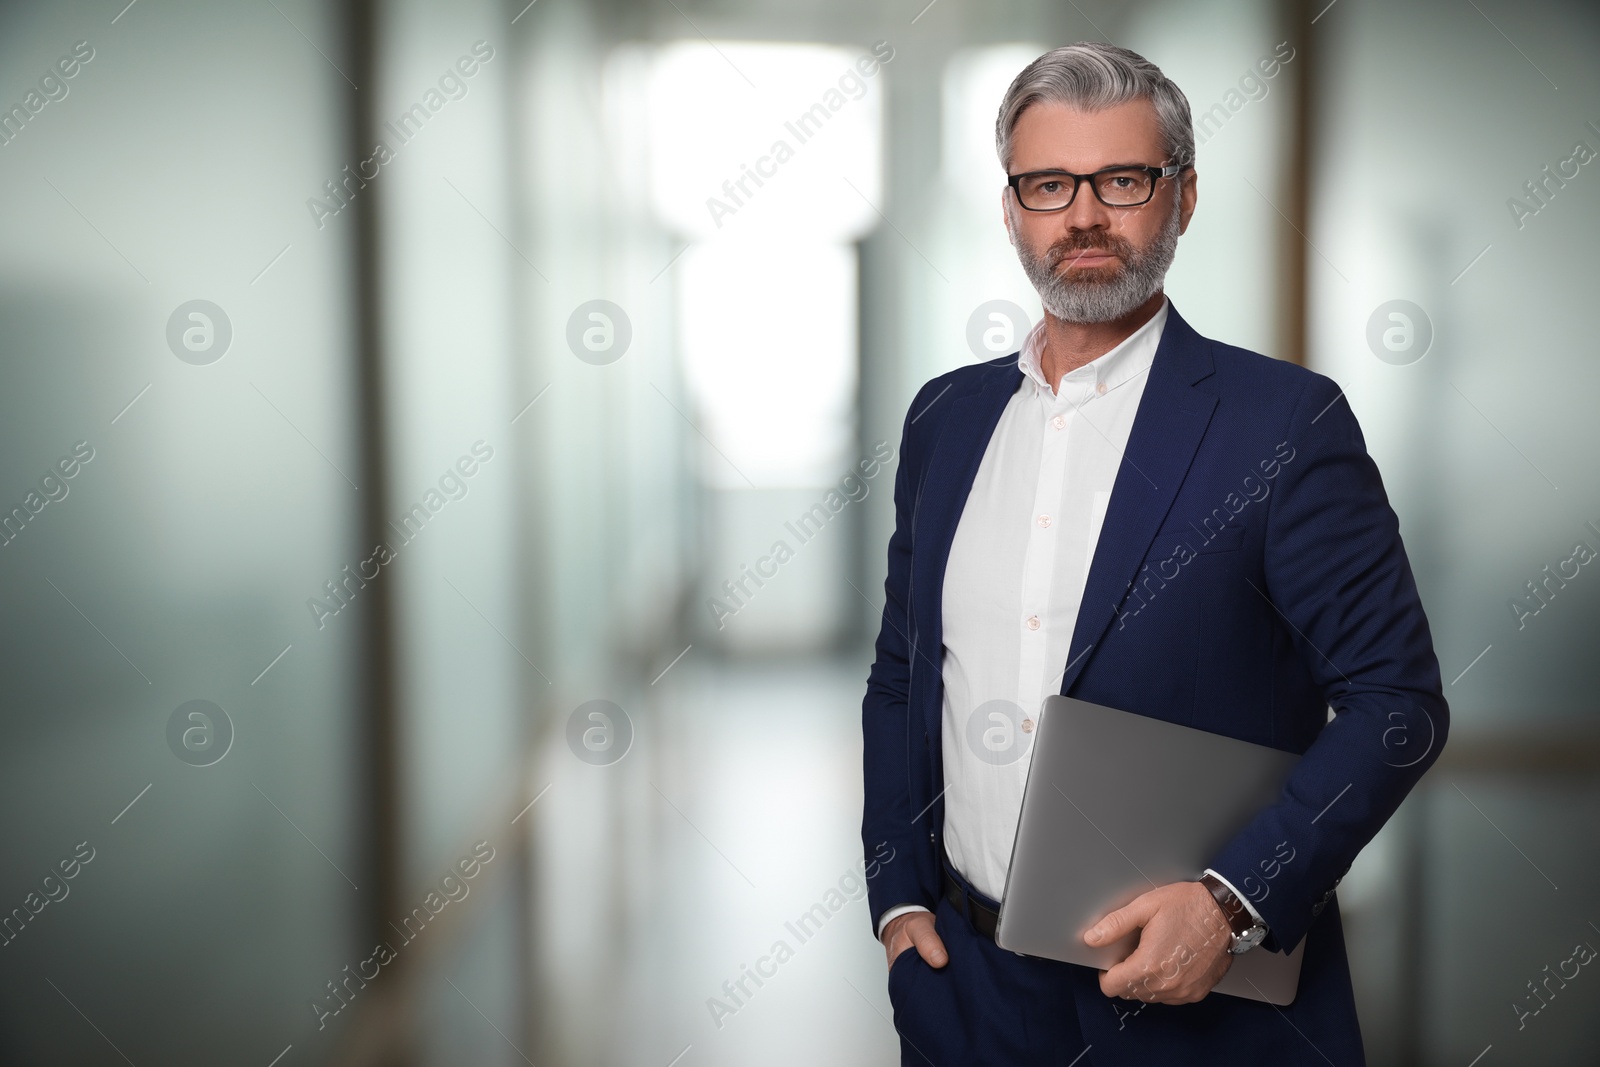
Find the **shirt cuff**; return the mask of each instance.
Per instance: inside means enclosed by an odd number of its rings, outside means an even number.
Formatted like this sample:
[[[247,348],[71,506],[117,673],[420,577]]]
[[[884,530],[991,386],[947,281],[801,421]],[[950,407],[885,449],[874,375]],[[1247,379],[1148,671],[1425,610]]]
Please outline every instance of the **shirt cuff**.
[[[1261,915],[1252,904],[1235,886],[1219,873],[1213,869],[1207,868],[1203,873],[1211,875],[1232,891],[1248,911],[1255,921],[1264,927],[1268,926]]]
[[[892,907],[884,912],[878,924],[877,935],[881,942],[884,929],[888,923],[900,915],[916,911],[926,912],[931,911],[927,907],[915,904],[903,904]]]

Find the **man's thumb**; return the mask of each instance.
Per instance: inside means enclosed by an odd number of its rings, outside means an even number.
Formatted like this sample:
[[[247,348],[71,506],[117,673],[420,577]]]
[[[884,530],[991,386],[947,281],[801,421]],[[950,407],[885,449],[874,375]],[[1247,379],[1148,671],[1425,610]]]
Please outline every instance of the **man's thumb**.
[[[930,923],[924,928],[913,935],[914,944],[921,957],[933,968],[942,968],[948,961],[948,954],[938,934]]]
[[[1138,900],[1131,904],[1106,915],[1088,931],[1084,934],[1084,941],[1091,946],[1108,944],[1117,940],[1133,929],[1142,927],[1148,916]]]

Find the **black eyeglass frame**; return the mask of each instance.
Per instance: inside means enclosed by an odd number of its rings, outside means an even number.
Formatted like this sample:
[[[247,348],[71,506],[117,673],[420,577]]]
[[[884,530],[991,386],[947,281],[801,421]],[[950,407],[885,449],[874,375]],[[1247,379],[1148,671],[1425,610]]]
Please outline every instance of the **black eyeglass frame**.
[[[1111,166],[1088,174],[1077,174],[1063,170],[1049,169],[1008,175],[1008,185],[1012,190],[1019,205],[1026,210],[1047,213],[1064,210],[1072,205],[1083,182],[1089,180],[1096,199],[1106,206],[1119,208],[1143,206],[1153,199],[1159,179],[1175,177],[1191,164],[1174,164],[1162,167],[1146,165],[1128,164]],[[1135,203],[1113,204],[1105,200],[1093,179],[1105,174],[1118,171],[1137,171],[1149,174],[1152,178],[1149,195],[1143,200]],[[1022,179],[1044,175],[1072,179],[1074,184],[1072,193],[1065,204],[1052,208],[1033,208],[1024,203],[1019,186]]]

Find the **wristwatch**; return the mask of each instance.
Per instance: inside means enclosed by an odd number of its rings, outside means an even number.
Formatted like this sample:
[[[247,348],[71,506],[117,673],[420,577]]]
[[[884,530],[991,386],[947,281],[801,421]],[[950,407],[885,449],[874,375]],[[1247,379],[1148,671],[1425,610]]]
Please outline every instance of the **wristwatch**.
[[[1222,910],[1231,928],[1231,941],[1228,951],[1235,955],[1242,954],[1260,943],[1267,935],[1267,927],[1253,917],[1244,904],[1226,884],[1208,872],[1201,875],[1198,881],[1207,888]]]

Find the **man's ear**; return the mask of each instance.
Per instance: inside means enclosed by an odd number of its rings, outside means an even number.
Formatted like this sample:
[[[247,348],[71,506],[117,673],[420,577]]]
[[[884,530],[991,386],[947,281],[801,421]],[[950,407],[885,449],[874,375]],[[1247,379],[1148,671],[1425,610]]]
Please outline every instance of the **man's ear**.
[[[1009,186],[1001,189],[1000,193],[1002,220],[1006,230],[1009,243],[1016,246],[1016,236],[1012,229],[1012,224],[1009,197]]]
[[[1180,195],[1180,234],[1185,233],[1196,208],[1197,198],[1197,171],[1191,168],[1185,177]]]

